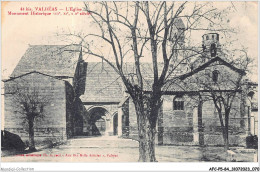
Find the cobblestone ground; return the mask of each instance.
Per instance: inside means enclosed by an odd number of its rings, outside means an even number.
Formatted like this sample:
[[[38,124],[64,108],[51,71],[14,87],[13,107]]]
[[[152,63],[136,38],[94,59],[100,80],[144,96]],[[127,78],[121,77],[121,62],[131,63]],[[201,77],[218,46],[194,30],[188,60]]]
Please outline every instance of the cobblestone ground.
[[[138,162],[138,142],[130,139],[122,139],[112,136],[102,137],[94,137],[88,138],[84,137],[80,138],[80,137],[68,140],[67,144],[60,145],[53,148],[43,149],[33,153],[24,154],[8,156],[5,156],[5,152],[2,152],[2,161],[7,162]],[[194,146],[156,146],[156,157],[159,162],[191,162],[210,161],[217,162],[226,160],[226,155],[221,147],[208,147],[202,148]],[[254,162],[254,151],[248,151],[244,152],[237,153],[235,157],[236,161],[241,161]],[[235,151],[240,149],[237,148],[231,148]]]

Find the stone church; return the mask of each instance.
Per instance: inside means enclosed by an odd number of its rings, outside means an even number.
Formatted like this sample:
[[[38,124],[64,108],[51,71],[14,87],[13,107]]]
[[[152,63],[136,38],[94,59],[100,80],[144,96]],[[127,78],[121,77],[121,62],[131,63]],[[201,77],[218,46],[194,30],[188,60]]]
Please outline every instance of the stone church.
[[[25,142],[28,138],[28,133],[25,122],[22,119],[17,111],[12,98],[12,90],[16,87],[20,86],[24,89],[31,87],[37,88],[42,93],[50,96],[50,102],[46,108],[46,113],[44,117],[35,121],[35,140],[41,142],[52,140],[62,141],[75,136],[91,136],[104,135],[108,136],[117,135],[118,137],[127,138],[138,139],[137,122],[134,105],[130,97],[125,91],[124,86],[119,76],[108,64],[99,62],[85,62],[82,54],[81,47],[74,45],[63,46],[59,45],[30,45],[11,75],[9,79],[4,81],[5,91],[5,119],[4,126],[5,130],[18,134]],[[159,117],[157,124],[156,143],[170,145],[222,145],[223,141],[219,119],[217,111],[211,99],[198,99],[208,91],[204,88],[197,89],[194,80],[203,79],[210,83],[219,82],[227,83],[230,76],[234,77],[247,74],[229,63],[228,60],[221,51],[219,40],[219,34],[215,33],[209,33],[202,36],[203,54],[189,66],[184,63],[177,72],[172,75],[180,75],[180,85],[168,85],[163,94],[163,103],[159,113]],[[230,116],[229,131],[230,145],[245,145],[245,139],[249,134],[258,135],[257,128],[258,124],[257,105],[257,84],[245,79],[243,89],[238,94],[241,96],[235,100]],[[145,62],[141,67],[146,74],[148,79],[152,73],[151,64]],[[135,70],[133,64],[128,64],[126,69],[131,75]],[[218,91],[232,91],[222,86]],[[149,81],[145,91],[149,92]]]

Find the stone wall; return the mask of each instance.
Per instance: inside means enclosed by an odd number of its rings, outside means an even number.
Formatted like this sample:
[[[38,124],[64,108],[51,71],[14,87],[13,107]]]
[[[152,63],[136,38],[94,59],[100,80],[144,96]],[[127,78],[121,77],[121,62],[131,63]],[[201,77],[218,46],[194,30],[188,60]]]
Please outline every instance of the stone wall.
[[[33,72],[11,80],[5,82],[5,97],[4,114],[5,124],[4,129],[13,133],[17,134],[21,137],[24,142],[28,141],[28,123],[24,115],[20,113],[21,111],[21,105],[15,101],[15,96],[14,92],[18,86],[19,89],[35,89],[38,93],[40,95],[48,99],[48,104],[44,108],[44,116],[36,118],[34,127],[35,135],[35,140],[36,144],[44,142],[51,142],[62,141],[67,139],[66,123],[66,103],[65,82],[46,75],[41,74],[36,72]]]
[[[73,115],[74,113],[73,122],[73,135],[82,135],[83,133],[83,115],[85,114],[86,110],[86,109],[81,100],[79,99],[81,98],[74,98],[73,107]]]
[[[164,95],[163,98],[163,108],[162,106],[163,120],[163,132],[163,144],[191,144],[193,141],[193,106],[192,99],[187,96],[183,96],[184,104],[184,110],[173,110],[173,100],[175,96],[168,95]]]
[[[173,102],[175,95],[163,95],[163,105],[159,112],[157,127],[156,140],[155,139],[156,144],[173,145],[199,145],[198,122],[198,110],[194,107],[198,107],[198,97],[191,97],[187,95],[183,95],[184,105],[184,110],[174,110],[173,106]],[[218,114],[216,110],[212,101],[204,101],[202,105],[202,130],[201,139],[203,139],[202,143],[206,145],[223,145],[223,137]],[[236,99],[234,102],[233,107],[230,113],[229,132],[229,137],[230,145],[239,146],[244,146],[245,143],[246,129],[242,124],[246,122],[247,119],[241,118],[240,105],[240,99]],[[132,99],[129,99],[129,138],[136,140],[138,140],[138,131],[137,120],[135,112],[135,108]]]
[[[191,145],[198,144],[195,137],[200,137],[195,135],[198,130],[198,113],[197,108],[194,113],[194,108],[198,106],[197,102],[191,98],[187,96],[183,96],[184,104],[184,110],[173,110],[173,100],[175,96],[171,95],[164,95],[163,98],[163,130],[163,144]],[[202,129],[204,137],[204,141],[203,141],[205,145],[222,145],[223,143],[222,131],[220,123],[218,114],[216,110],[212,101],[205,101],[202,105]],[[246,132],[245,127],[241,123],[247,119],[241,118],[240,111],[240,99],[234,100],[233,108],[230,113],[229,128],[229,139],[231,145],[238,145],[243,146],[245,143],[245,136]]]
[[[74,108],[73,99],[74,101],[74,92],[72,86],[67,82],[65,82],[66,90],[65,88],[66,92],[66,131],[68,138],[71,138],[74,134],[74,122],[73,122],[75,117]]]
[[[124,103],[121,108],[122,108],[122,117],[121,122],[122,120],[121,124],[122,122],[122,137],[125,138],[129,138],[129,121],[130,123],[129,118],[129,97]],[[119,119],[120,121],[120,118]]]
[[[136,140],[138,140],[138,129],[137,120],[135,108],[134,104],[132,99],[130,97],[129,102],[129,138]]]
[[[203,109],[202,113],[203,117],[202,124],[203,122],[204,137],[204,141],[205,145],[223,145],[224,141],[223,140],[222,131],[220,123],[219,116],[216,109],[215,108],[213,102],[209,101],[207,101],[203,103]],[[233,107],[230,113],[229,118],[229,141],[231,145],[237,145],[242,146],[245,144],[246,130],[246,129],[243,124],[246,123],[247,119],[242,117],[241,119],[240,108],[240,99],[236,99],[235,101],[234,99]]]

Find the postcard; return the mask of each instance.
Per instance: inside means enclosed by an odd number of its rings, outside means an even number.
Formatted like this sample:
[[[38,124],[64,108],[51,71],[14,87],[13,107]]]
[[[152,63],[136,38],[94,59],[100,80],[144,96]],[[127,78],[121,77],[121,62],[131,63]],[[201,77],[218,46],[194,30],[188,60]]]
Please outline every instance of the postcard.
[[[208,162],[229,162],[236,165],[228,170],[240,168],[235,162],[258,163],[258,2],[240,1],[228,1],[224,2],[214,1],[104,1],[47,1],[43,2],[23,1],[4,1],[1,5],[2,52],[1,81],[2,88],[1,97],[1,162],[70,162],[77,163],[108,162],[112,163],[147,162],[185,162],[204,164]],[[210,166],[208,171],[217,171],[224,167]],[[256,165],[241,170],[260,170]]]

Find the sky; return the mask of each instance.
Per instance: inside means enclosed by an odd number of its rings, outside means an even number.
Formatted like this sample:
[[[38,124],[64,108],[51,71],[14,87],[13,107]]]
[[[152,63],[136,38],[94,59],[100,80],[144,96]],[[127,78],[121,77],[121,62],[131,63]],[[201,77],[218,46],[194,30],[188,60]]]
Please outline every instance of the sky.
[[[8,78],[19,61],[25,52],[29,45],[46,45],[65,44],[62,40],[57,40],[56,34],[63,31],[80,32],[87,32],[93,28],[90,22],[90,17],[86,15],[69,16],[67,15],[55,15],[47,16],[37,15],[39,16],[31,15],[8,15],[8,12],[27,12],[25,11],[21,11],[21,8],[29,8],[33,9],[41,7],[46,7],[50,9],[57,7],[59,12],[63,12],[67,8],[74,7],[83,8],[83,2],[2,2],[2,79]],[[258,52],[258,17],[257,12],[258,6],[257,2],[232,2],[235,10],[226,17],[230,20],[230,25],[240,30],[236,36],[240,44],[248,48],[249,55],[257,60]],[[215,2],[214,6],[220,9],[222,9],[232,4],[229,2]],[[194,38],[197,42],[201,42],[201,37],[199,36]]]

